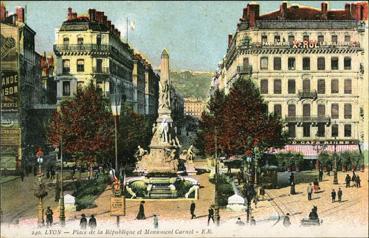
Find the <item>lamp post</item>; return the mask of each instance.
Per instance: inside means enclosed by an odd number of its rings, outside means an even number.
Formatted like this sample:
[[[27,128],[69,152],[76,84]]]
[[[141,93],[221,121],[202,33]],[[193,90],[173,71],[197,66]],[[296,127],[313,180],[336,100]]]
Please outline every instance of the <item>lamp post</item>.
[[[245,185],[244,192],[246,198],[247,204],[246,212],[247,218],[247,223],[249,223],[251,211],[251,201],[254,196],[255,192],[252,184],[250,180],[250,176],[251,174],[250,170],[252,159],[251,157],[247,157],[246,159],[247,163],[247,173]]]
[[[63,147],[63,141],[61,136],[60,143],[60,150],[61,168],[60,172],[61,177],[60,182],[60,191],[61,193],[59,203],[59,212],[60,210],[59,218],[61,226],[64,226],[65,224],[65,211],[64,200],[63,183],[63,150],[62,145]]]
[[[118,92],[117,91],[117,84],[115,84],[114,87],[115,88],[114,92],[115,93],[110,95],[111,102],[111,106],[112,112],[114,118],[115,132],[115,175],[118,171],[118,147],[117,143],[118,137],[117,127],[118,119],[120,115],[121,109],[121,103],[122,95]],[[116,222],[118,228],[119,226],[120,220],[120,216],[116,216]]]
[[[218,163],[218,158],[217,153],[218,149],[217,140],[217,129],[215,126],[214,130],[214,134],[215,150],[214,156],[215,162],[215,175],[214,173],[215,180],[215,184],[214,203],[214,218],[216,222],[216,223],[219,227],[219,213],[218,194],[218,176],[219,172]]]
[[[335,135],[334,139],[335,137],[334,146],[334,175],[333,184],[338,184],[337,169],[337,161],[336,146],[337,142],[336,137]]]

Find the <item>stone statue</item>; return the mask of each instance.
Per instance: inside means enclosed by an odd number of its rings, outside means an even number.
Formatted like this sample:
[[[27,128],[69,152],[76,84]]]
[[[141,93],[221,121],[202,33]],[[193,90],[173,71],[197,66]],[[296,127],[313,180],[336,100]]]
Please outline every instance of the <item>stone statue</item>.
[[[163,83],[159,83],[160,91],[159,106],[162,108],[169,108],[170,106],[170,91],[168,82],[163,82],[164,85],[161,84]]]
[[[160,132],[160,138],[164,139],[163,140],[163,142],[168,143],[168,136],[169,126],[167,120],[168,119],[164,119],[161,124],[160,129],[161,129]]]
[[[157,127],[156,123],[153,123],[152,128],[152,134],[154,135],[157,129]]]
[[[137,150],[135,154],[135,158],[139,161],[141,161],[143,156],[148,153],[148,151],[143,149],[144,148],[140,147],[140,145],[139,145]]]
[[[168,161],[171,161],[175,159],[176,155],[176,149],[172,149],[168,158]]]
[[[193,145],[191,145],[187,151],[187,160],[192,161],[193,161],[194,154],[193,151]]]

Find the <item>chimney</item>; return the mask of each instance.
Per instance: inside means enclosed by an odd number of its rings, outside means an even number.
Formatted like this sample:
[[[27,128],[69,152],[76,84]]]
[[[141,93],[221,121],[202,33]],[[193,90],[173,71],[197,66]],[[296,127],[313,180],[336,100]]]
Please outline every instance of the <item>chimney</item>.
[[[17,21],[20,22],[24,22],[24,15],[25,17],[24,12],[24,8],[22,7],[16,7],[16,11]]]
[[[113,33],[115,29],[115,27],[113,23],[112,25],[111,25],[109,30]]]
[[[75,12],[73,12],[72,16],[72,20],[78,19],[77,18],[77,13]]]
[[[0,21],[4,20],[7,16],[6,8],[4,4],[2,3],[4,2],[1,2],[0,7]]]
[[[98,23],[102,23],[102,12],[98,11],[96,11],[96,20]]]
[[[242,18],[245,20],[248,19],[248,8],[243,8],[243,14]]]
[[[249,26],[250,28],[254,28],[256,24],[256,20],[258,19],[259,15],[259,4],[248,4],[247,6],[248,10],[248,14]]]
[[[111,23],[111,21],[109,20],[107,20],[107,28],[110,29]]]
[[[68,10],[68,21],[71,20],[72,20],[72,8],[69,7]]]
[[[105,14],[103,13],[102,23],[105,25],[107,25],[107,16],[103,15]]]
[[[287,8],[287,2],[283,2],[280,6],[280,15],[282,19],[283,17],[283,20],[286,16]]]
[[[345,11],[348,13],[350,13],[350,5],[351,4],[347,3],[345,5]]]
[[[97,21],[96,20],[96,10],[94,9],[89,9],[89,20],[93,22]]]
[[[228,34],[228,48],[231,46],[233,37],[232,34]]]
[[[357,20],[357,14],[358,12],[357,9],[358,11],[357,6],[355,3],[351,3],[351,16],[355,19]]]
[[[326,16],[327,15],[328,7],[328,3],[326,2],[322,2],[321,5],[321,13]]]

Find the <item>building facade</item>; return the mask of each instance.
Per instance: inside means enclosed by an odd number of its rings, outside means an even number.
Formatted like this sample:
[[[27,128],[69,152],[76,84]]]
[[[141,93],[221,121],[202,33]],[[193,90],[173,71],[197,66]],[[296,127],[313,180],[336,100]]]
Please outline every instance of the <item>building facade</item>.
[[[141,114],[149,113],[149,110],[145,111],[145,104],[146,100],[145,87],[146,81],[156,81],[160,79],[155,75],[150,73],[150,68],[148,63],[126,43],[120,39],[120,33],[104,13],[93,9],[89,9],[88,16],[79,16],[69,8],[67,20],[63,22],[61,27],[56,32],[56,41],[54,46],[54,50],[56,57],[55,71],[56,75],[55,79],[57,83],[57,99],[59,103],[65,97],[73,96],[76,92],[78,87],[83,87],[87,85],[91,82],[101,89],[104,95],[107,96],[117,88],[124,95],[125,103],[136,111]],[[154,93],[147,96],[158,96]],[[153,98],[148,102],[158,100]],[[150,84],[153,86],[158,82]]]
[[[296,152],[301,152],[307,157],[317,155],[319,145],[329,151],[355,150],[368,151],[368,115],[369,111],[368,100],[368,19],[368,4],[363,2],[345,4],[343,10],[329,10],[327,3],[323,2],[320,9],[295,5],[289,6],[284,1],[279,9],[268,14],[260,15],[259,4],[249,4],[244,8],[242,17],[237,25],[237,31],[232,35],[228,35],[228,45],[227,54],[220,63],[212,84],[212,88],[224,89],[227,94],[235,79],[240,77],[249,78],[257,85],[268,106],[268,111],[279,115],[286,123],[286,128],[294,144],[313,145],[313,147],[295,146]]]
[[[201,119],[202,112],[203,112],[206,106],[206,103],[203,101],[198,99],[192,98],[185,98],[184,103],[184,107],[185,115],[194,117],[198,119]]]

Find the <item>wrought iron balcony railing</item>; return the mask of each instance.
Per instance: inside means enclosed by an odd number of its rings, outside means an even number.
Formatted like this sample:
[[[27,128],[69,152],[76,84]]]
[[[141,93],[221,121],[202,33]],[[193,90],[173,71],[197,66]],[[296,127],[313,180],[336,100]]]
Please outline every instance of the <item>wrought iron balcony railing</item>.
[[[250,65],[246,65],[248,66],[237,66],[237,73],[242,74],[246,74],[251,75],[252,73],[252,66]]]
[[[93,67],[93,73],[96,74],[109,74],[110,72],[109,67]]]
[[[85,44],[55,44],[54,47],[54,52],[57,54],[63,52],[107,52],[111,50],[111,46],[109,45]]]
[[[288,123],[324,123],[329,124],[331,119],[329,116],[292,116],[286,115],[285,117],[285,121]]]
[[[313,100],[317,99],[317,91],[315,90],[310,91],[304,90],[299,90],[298,92],[298,96],[300,100],[303,99],[309,98],[311,99],[315,99]]]

